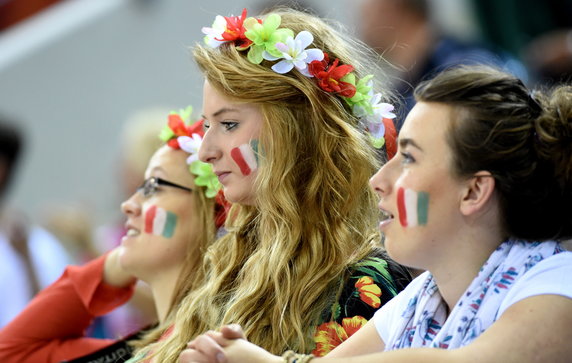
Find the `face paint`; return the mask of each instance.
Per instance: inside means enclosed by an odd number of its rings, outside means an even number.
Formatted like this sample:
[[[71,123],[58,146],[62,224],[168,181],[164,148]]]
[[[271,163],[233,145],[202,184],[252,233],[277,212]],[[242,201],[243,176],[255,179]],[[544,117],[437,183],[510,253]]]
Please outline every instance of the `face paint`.
[[[167,211],[161,208],[154,205],[146,211],[145,220],[145,232],[149,234],[158,235],[162,236],[166,238],[170,238],[173,236],[177,221],[177,217],[174,213]]]
[[[258,140],[251,140],[249,144],[243,144],[238,147],[233,148],[231,151],[231,156],[237,164],[241,170],[242,174],[246,176],[257,170],[258,162],[257,153],[258,155]]]
[[[399,188],[397,195],[397,204],[400,224],[404,227],[410,227],[422,225],[426,225],[428,216],[428,203],[429,195],[425,192],[419,192],[409,189]]]

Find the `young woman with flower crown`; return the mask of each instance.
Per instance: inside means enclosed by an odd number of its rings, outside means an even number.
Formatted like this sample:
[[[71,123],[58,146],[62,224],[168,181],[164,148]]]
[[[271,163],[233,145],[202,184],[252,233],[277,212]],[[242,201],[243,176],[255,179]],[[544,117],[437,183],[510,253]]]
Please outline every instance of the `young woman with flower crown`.
[[[217,329],[221,324],[237,322],[243,325],[249,339],[276,353],[292,348],[322,356],[364,325],[377,309],[388,301],[409,282],[408,271],[392,262],[381,252],[374,193],[366,185],[379,164],[371,141],[380,146],[387,142],[389,151],[393,149],[389,135],[394,137],[392,106],[381,102],[381,96],[373,92],[373,77],[363,73],[369,66],[364,48],[317,17],[291,10],[280,10],[259,18],[246,18],[246,10],[238,17],[217,17],[213,28],[205,28],[206,44],[194,47],[194,57],[205,77],[203,104],[205,135],[199,154],[201,160],[211,164],[222,185],[225,197],[233,203],[226,226],[229,232],[209,248],[204,264],[207,271],[203,283],[186,297],[177,313],[175,330],[168,338],[142,350],[139,356],[158,362],[175,362],[189,340],[208,329]]]
[[[199,268],[202,254],[215,237],[215,224],[220,225],[224,222],[225,210],[222,196],[215,197],[220,186],[210,165],[198,161],[197,153],[203,131],[201,122],[188,126],[182,121],[190,116],[191,109],[169,115],[169,123],[160,135],[167,144],[155,152],[148,165],[144,183],[121,207],[127,218],[127,233],[123,238],[121,245],[105,255],[81,267],[70,266],[58,281],[41,292],[20,315],[0,331],[0,361],[4,363],[24,363],[72,361],[80,362],[121,360],[130,357],[131,350],[128,342],[132,337],[118,341],[84,337],[85,331],[94,317],[104,314],[125,303],[132,295],[136,277],[148,283],[152,290],[160,325],[149,333],[148,339],[156,339],[172,325],[175,308],[185,295],[193,289],[201,273]]]
[[[326,357],[314,359],[310,356],[289,352],[281,357],[274,356],[242,339],[230,340],[224,339],[240,337],[240,328],[223,327],[222,333],[211,332],[194,340],[181,356],[180,362],[365,362],[569,362],[572,355],[572,253],[564,251],[557,241],[572,238],[572,86],[560,86],[548,92],[529,91],[519,79],[494,69],[482,66],[451,69],[420,85],[415,92],[417,103],[407,117],[399,135],[399,153],[372,177],[370,184],[381,198],[379,206],[388,218],[380,223],[389,255],[405,265],[428,270],[415,279],[405,290],[378,311],[369,323]]]

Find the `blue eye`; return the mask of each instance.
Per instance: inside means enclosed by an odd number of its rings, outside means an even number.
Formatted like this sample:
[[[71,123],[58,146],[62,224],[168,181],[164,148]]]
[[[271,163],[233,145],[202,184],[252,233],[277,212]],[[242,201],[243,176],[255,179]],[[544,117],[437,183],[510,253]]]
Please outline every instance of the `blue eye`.
[[[415,160],[411,155],[410,153],[405,152],[401,152],[402,164],[409,164],[415,162]]]

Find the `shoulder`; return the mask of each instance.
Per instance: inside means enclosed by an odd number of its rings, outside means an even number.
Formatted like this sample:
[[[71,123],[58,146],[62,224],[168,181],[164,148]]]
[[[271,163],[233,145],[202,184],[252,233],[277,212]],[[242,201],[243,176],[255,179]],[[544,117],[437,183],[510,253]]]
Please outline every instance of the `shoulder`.
[[[383,341],[388,341],[389,334],[393,330],[393,326],[398,322],[400,317],[411,308],[415,309],[414,299],[416,299],[421,289],[423,289],[427,281],[431,276],[429,272],[424,272],[417,277],[402,291],[390,301],[378,310],[375,314],[373,319],[377,332]]]
[[[562,252],[546,258],[539,262],[522,275],[507,295],[500,307],[498,313],[499,317],[508,307],[526,298],[538,295],[560,295],[565,297],[572,298],[572,284],[570,284],[570,276],[572,276],[572,252]]]

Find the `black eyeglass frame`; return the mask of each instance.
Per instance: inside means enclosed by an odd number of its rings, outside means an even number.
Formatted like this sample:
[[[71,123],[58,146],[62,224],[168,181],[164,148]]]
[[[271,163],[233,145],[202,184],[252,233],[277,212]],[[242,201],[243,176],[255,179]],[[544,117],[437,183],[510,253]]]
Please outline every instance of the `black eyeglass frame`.
[[[142,193],[144,197],[149,197],[153,195],[157,190],[158,186],[167,186],[176,188],[190,192],[194,191],[190,188],[171,182],[161,178],[155,177],[150,177],[143,182],[137,189],[137,191]]]

